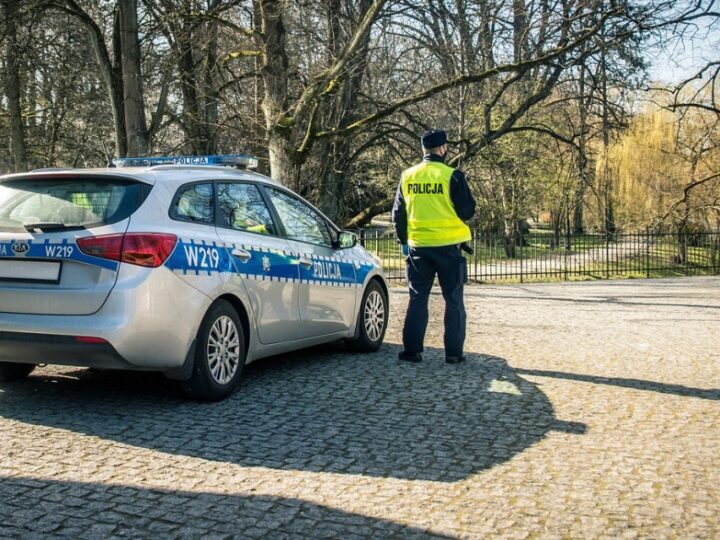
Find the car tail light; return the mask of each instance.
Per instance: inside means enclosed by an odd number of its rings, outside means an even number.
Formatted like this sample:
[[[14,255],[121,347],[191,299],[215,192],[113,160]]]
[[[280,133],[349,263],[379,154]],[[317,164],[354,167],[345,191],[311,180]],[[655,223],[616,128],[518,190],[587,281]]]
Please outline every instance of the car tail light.
[[[126,233],[82,238],[77,241],[79,248],[86,254],[94,256],[152,268],[162,265],[172,252],[178,238],[172,234],[148,233]]]
[[[122,261],[137,265],[148,267],[157,267],[163,264],[172,252],[176,244],[177,236],[170,234],[156,234],[131,233],[125,234],[122,247]]]
[[[96,337],[90,336],[75,336],[75,340],[80,343],[91,344],[105,344],[109,342],[103,338]]]

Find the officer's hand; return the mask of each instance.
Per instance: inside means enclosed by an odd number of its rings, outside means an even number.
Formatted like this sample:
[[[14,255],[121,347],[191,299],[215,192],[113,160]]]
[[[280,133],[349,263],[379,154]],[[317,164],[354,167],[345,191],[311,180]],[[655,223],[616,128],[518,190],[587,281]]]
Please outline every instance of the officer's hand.
[[[404,257],[408,257],[409,255],[409,246],[406,244],[401,244],[400,248],[401,252]]]

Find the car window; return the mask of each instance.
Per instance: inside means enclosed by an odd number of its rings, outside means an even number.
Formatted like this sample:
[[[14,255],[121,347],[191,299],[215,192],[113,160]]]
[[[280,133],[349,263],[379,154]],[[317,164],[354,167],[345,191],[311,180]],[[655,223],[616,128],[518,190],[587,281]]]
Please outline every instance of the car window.
[[[272,188],[267,189],[272,202],[279,216],[283,223],[288,237],[295,240],[327,246],[332,246],[332,239],[326,220],[311,207],[302,201],[282,191]]]
[[[270,213],[260,192],[255,185],[243,183],[221,183],[217,185],[218,191],[218,202],[220,214],[220,226],[250,232],[275,235],[277,232]]]
[[[214,223],[214,217],[213,192],[213,187],[211,183],[204,183],[200,184],[192,184],[184,186],[179,189],[170,215],[175,219],[205,223]]]
[[[13,230],[35,226],[44,230],[68,228],[87,228],[115,223],[129,217],[142,203],[152,187],[143,184],[123,179],[106,178],[92,178],[74,179],[50,177],[46,178],[29,178],[13,180],[3,183],[0,199],[0,229]]]

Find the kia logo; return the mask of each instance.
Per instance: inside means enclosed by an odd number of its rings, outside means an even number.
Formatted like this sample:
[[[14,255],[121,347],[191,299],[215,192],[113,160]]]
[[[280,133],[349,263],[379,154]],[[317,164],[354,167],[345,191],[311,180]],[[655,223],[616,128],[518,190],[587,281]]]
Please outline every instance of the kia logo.
[[[29,247],[28,243],[24,242],[15,242],[12,246],[12,251],[17,254],[22,254],[26,253],[29,249]]]

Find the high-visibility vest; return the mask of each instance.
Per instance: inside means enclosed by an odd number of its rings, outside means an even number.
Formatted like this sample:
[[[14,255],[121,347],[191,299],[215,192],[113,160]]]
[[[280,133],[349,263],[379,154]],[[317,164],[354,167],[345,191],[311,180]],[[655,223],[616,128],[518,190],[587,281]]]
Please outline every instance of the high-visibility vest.
[[[86,193],[82,192],[75,192],[71,194],[71,202],[76,206],[83,208],[87,210],[93,211],[93,208],[88,197]]]
[[[406,207],[408,243],[411,247],[431,247],[457,244],[471,240],[471,232],[468,226],[457,216],[450,195],[450,182],[454,169],[440,162],[424,161],[419,164],[404,171],[401,177],[401,188]]]

